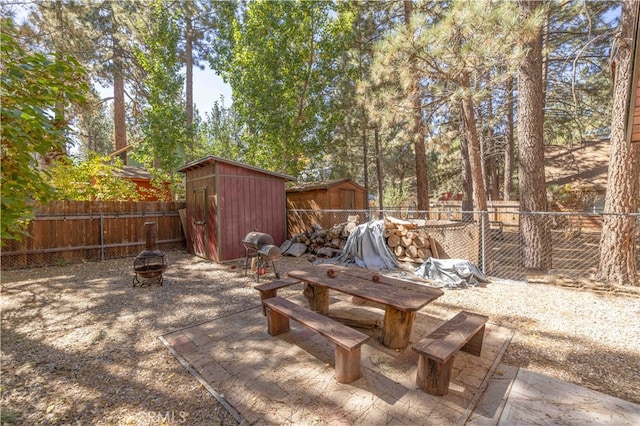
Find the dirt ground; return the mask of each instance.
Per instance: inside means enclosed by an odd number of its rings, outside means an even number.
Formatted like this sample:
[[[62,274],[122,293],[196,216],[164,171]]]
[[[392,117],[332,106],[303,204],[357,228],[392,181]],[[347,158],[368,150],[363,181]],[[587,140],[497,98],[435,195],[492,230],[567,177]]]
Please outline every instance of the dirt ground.
[[[235,424],[234,418],[175,360],[158,336],[260,304],[252,279],[244,276],[243,262],[219,265],[179,252],[170,252],[163,286],[132,287],[132,258],[27,270],[3,271],[1,282],[1,386],[2,424],[93,424],[97,425],[158,424]],[[423,309],[430,314],[446,318],[464,309],[488,315],[491,322],[514,329],[515,335],[502,359],[505,364],[522,367],[640,404],[640,294],[634,291],[618,292],[596,289],[578,289],[546,284],[530,284],[494,280],[480,287],[444,291],[445,295]],[[290,269],[310,265],[306,258],[286,257],[275,263],[283,276]],[[274,277],[269,270],[265,280]]]

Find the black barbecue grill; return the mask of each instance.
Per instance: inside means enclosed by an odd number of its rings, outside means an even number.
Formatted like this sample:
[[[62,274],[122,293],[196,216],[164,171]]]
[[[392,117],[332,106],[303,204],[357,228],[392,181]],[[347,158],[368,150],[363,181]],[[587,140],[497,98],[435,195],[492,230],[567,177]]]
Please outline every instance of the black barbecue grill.
[[[276,279],[279,279],[279,275],[276,270],[275,261],[280,257],[281,253],[279,247],[274,245],[274,241],[271,235],[254,231],[247,234],[242,241],[242,243],[245,248],[246,253],[245,266],[245,276],[247,275],[250,259],[257,258],[258,262],[255,277],[256,282],[258,282],[261,272],[268,263],[271,262]]]

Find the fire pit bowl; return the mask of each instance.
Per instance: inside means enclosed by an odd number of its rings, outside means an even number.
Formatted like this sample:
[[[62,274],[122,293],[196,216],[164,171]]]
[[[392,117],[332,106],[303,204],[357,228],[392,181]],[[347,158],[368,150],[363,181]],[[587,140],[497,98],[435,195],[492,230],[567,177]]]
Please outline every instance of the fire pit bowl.
[[[156,244],[156,240],[157,236],[156,231],[155,222],[145,222],[146,244],[145,250],[141,251],[135,258],[133,267],[134,269],[133,286],[155,283],[163,285],[163,274],[167,267],[166,258],[163,252],[157,249]]]

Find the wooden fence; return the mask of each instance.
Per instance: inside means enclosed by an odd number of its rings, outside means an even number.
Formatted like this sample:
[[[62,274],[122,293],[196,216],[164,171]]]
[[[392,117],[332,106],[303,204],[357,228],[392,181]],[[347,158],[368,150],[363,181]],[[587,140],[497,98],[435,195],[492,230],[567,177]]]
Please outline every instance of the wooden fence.
[[[520,206],[518,201],[487,201],[488,220],[494,222],[499,222],[509,226],[519,226],[519,220]],[[429,215],[429,219],[434,220],[453,220],[457,221],[462,220],[461,205],[461,201],[437,201],[430,206]]]
[[[28,230],[30,236],[20,241],[4,240],[1,254],[2,270],[109,259],[134,256],[144,249],[145,241],[144,222],[155,222],[157,226],[157,245],[160,250],[167,251],[185,249],[185,238],[178,209],[184,208],[184,202],[82,202],[56,201],[37,209],[35,218],[30,224]]]

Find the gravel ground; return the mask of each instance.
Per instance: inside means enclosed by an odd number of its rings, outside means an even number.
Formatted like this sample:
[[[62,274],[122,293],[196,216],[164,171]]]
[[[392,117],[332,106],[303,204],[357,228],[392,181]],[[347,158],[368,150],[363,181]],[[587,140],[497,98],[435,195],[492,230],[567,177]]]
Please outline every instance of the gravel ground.
[[[170,252],[164,286],[131,287],[133,258],[46,268],[3,272],[1,288],[1,388],[2,424],[194,424],[235,424],[234,420],[217,402],[175,359],[161,342],[158,336],[260,303],[251,280],[244,277],[243,262],[220,266],[181,252]],[[514,329],[515,335],[503,358],[505,364],[519,366],[640,404],[640,291],[633,289],[572,288],[560,285],[493,281],[481,287],[445,291],[445,295],[426,307],[424,312],[447,319],[462,308],[489,315],[491,322]],[[309,264],[306,259],[286,257],[276,263],[280,273]]]

